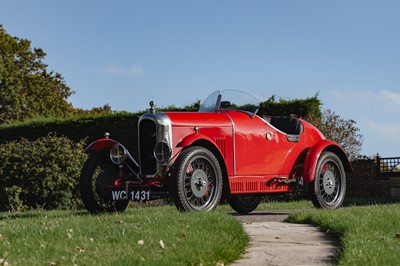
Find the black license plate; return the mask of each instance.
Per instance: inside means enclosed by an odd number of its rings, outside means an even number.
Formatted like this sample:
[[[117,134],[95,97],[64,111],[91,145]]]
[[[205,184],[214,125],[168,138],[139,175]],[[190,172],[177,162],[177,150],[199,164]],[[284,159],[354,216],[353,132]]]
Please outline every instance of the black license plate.
[[[142,201],[146,201],[150,200],[150,196],[151,192],[150,190],[129,190],[128,195],[125,190],[114,190],[112,191],[111,192],[111,196],[112,200],[123,200]]]

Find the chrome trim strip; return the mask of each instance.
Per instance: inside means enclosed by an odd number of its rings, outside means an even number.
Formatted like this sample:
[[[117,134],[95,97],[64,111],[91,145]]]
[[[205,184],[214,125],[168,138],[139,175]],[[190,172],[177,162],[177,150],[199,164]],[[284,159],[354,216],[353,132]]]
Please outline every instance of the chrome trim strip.
[[[235,124],[231,117],[226,113],[220,113],[225,115],[230,119],[232,126],[232,142],[233,158],[233,175],[236,176],[236,156],[235,139]]]
[[[172,123],[169,117],[165,113],[159,112],[161,113],[146,113],[141,116],[140,117],[138,121],[138,126],[139,128],[141,121],[146,120],[150,120],[154,122],[156,126],[156,144],[162,141],[166,142],[170,146],[171,150],[171,154],[173,154],[174,150],[173,151],[174,148],[172,144]],[[162,166],[158,161],[157,164],[157,169],[155,174],[159,172],[162,167]],[[138,146],[140,152],[140,135],[139,133],[138,135]],[[140,164],[141,166],[141,161],[140,154],[139,155]],[[140,129],[138,128],[138,132],[140,133]],[[155,175],[154,175],[150,177],[154,177]]]

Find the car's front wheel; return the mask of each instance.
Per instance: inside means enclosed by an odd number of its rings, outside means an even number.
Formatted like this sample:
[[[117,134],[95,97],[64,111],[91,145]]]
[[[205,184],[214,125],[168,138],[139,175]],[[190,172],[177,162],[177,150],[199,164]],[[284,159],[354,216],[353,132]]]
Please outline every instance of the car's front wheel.
[[[128,200],[122,200],[114,201],[109,198],[109,188],[113,186],[114,179],[118,178],[118,167],[110,161],[108,153],[104,152],[97,152],[91,154],[84,165],[81,174],[79,187],[82,201],[85,207],[90,213],[109,212],[123,212],[126,208],[128,204]]]
[[[222,187],[223,181],[221,168],[217,159],[213,153],[204,147],[195,146],[185,149],[175,163],[172,175],[172,194],[176,207],[181,211],[208,211],[214,209],[219,203],[222,193]]]
[[[346,178],[345,171],[343,165],[341,161],[336,154],[329,152],[323,152],[318,160],[315,174],[315,178],[313,182],[309,184],[309,187],[311,199],[315,207],[320,208],[335,209],[340,207],[344,201],[346,189]]]
[[[246,214],[251,212],[256,209],[259,204],[262,198],[258,195],[240,195],[238,196],[232,196],[228,201],[231,207],[237,212],[241,214]]]

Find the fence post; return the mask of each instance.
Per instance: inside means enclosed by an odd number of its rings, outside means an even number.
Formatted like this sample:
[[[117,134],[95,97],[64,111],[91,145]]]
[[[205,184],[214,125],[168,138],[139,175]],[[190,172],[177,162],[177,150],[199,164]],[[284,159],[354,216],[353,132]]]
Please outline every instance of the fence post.
[[[381,177],[381,162],[380,157],[378,152],[375,159],[376,165],[376,174],[380,179]]]

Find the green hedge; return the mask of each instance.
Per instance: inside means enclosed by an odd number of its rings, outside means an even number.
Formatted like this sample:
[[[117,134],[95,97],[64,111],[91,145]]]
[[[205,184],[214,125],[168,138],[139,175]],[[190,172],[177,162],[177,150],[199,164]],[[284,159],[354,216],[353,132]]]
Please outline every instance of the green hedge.
[[[52,134],[47,135],[49,136],[41,137],[34,141],[23,139],[0,145],[0,211],[12,211],[39,208],[49,209],[62,208],[75,208],[80,206],[80,201],[78,183],[80,172],[84,162],[87,156],[83,148],[84,142],[75,142],[65,137],[59,137]]]
[[[318,98],[318,95],[315,96],[306,98],[307,99],[298,99],[290,100],[280,99],[277,102],[274,96],[270,97],[267,101],[261,102],[260,107],[259,114],[262,114],[274,116],[292,116],[292,115],[306,119],[311,117],[316,118],[321,118],[321,112],[320,108],[321,106],[321,102]]]
[[[140,113],[132,113],[122,112],[120,113],[114,113],[110,115],[78,116],[65,119],[41,119],[33,120],[23,123],[5,124],[0,126],[0,144],[21,139],[26,139],[32,141],[51,133],[55,133],[59,136],[64,136],[76,142],[80,142],[84,138],[86,146],[95,140],[103,137],[105,132],[109,132],[112,138],[126,145],[129,150],[135,154],[137,145],[137,123]]]

